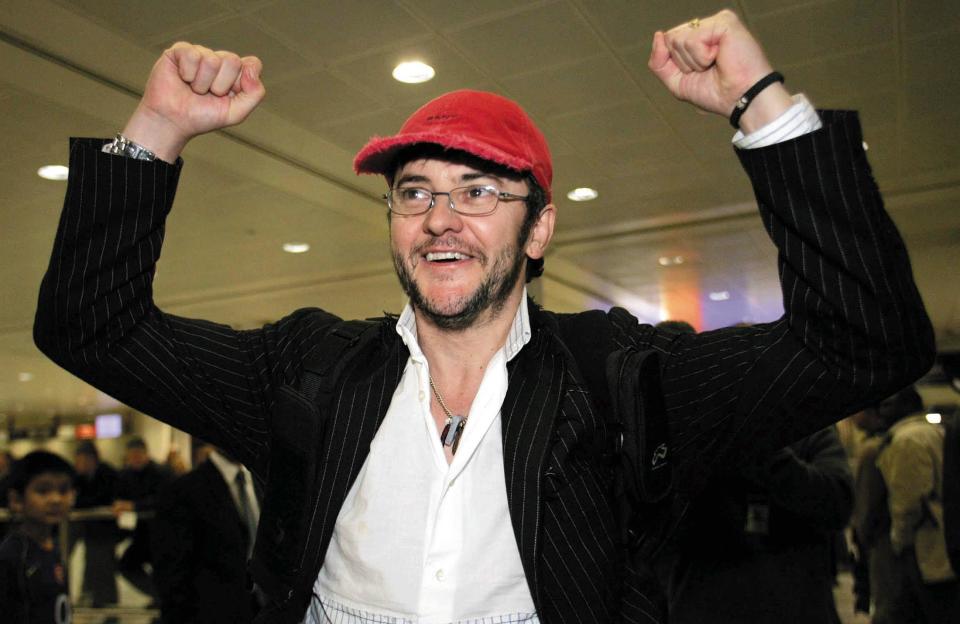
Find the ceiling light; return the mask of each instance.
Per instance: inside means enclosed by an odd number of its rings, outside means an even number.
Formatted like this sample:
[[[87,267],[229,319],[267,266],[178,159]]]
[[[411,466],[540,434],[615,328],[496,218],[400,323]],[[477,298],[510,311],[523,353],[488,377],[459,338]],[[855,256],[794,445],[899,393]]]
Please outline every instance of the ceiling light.
[[[28,382],[34,379],[34,375],[29,372],[20,372],[18,375],[18,380],[21,382]]]
[[[303,242],[287,242],[289,243],[284,243],[282,247],[285,252],[296,254],[300,253],[304,253],[310,249],[310,244]]]
[[[598,192],[594,189],[587,187],[580,187],[574,189],[567,193],[567,196],[570,200],[579,202],[584,201],[589,201],[598,198]]]
[[[928,423],[935,424],[940,424],[942,419],[942,418],[940,413],[929,413],[925,415]]]
[[[709,299],[713,301],[725,301],[730,299],[730,293],[727,291],[716,291],[709,293]]]
[[[61,165],[49,165],[38,168],[37,173],[41,177],[49,180],[62,181],[68,179],[68,167]]]
[[[678,265],[683,264],[685,260],[683,256],[679,255],[674,256],[663,256],[659,257],[658,262],[661,266],[667,266]]]
[[[420,61],[412,61],[408,62],[402,62],[395,67],[392,74],[395,79],[401,82],[411,84],[422,83],[428,81],[434,77],[435,73],[434,69],[430,66]]]

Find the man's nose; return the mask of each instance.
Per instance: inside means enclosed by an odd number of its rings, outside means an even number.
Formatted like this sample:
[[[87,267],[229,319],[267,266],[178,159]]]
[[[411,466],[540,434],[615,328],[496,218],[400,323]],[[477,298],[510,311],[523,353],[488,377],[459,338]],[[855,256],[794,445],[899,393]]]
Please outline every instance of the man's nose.
[[[424,230],[432,233],[437,234],[450,230],[459,230],[462,226],[462,221],[460,216],[453,208],[453,204],[451,194],[444,192],[434,193],[433,206],[427,213],[424,222]]]

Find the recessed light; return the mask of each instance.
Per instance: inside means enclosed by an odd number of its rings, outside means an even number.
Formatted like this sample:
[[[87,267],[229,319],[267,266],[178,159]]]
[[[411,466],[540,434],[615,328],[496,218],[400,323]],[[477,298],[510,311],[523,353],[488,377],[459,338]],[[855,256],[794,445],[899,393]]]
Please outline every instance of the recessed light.
[[[37,173],[41,177],[49,180],[62,181],[68,179],[68,167],[61,165],[49,165],[38,168]]]
[[[941,413],[929,413],[925,415],[928,423],[935,424],[940,424],[942,420]]]
[[[567,196],[570,200],[579,202],[592,200],[598,198],[598,192],[594,189],[587,187],[580,187],[574,189],[567,193]]]
[[[410,61],[398,64],[394,69],[392,73],[393,77],[397,80],[404,83],[413,84],[421,83],[431,80],[435,75],[435,71],[431,66],[419,61]]]
[[[730,293],[727,291],[715,291],[709,293],[709,299],[713,301],[725,301],[730,299]]]
[[[662,266],[670,266],[683,264],[685,261],[684,257],[680,255],[674,256],[663,256],[659,257],[658,262]]]
[[[310,249],[310,244],[303,242],[287,242],[289,243],[284,243],[282,247],[285,252],[296,254],[303,253]]]
[[[34,375],[29,372],[19,372],[18,375],[18,380],[21,382],[28,382],[34,379]]]

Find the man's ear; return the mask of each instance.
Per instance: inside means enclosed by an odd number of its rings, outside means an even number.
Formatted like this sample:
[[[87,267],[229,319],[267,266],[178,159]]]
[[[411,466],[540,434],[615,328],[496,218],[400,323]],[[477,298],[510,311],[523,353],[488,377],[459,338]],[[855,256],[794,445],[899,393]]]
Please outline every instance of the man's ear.
[[[556,213],[556,207],[552,204],[547,204],[541,211],[532,229],[526,245],[525,252],[527,256],[533,259],[539,259],[543,257],[552,237],[554,229]]]

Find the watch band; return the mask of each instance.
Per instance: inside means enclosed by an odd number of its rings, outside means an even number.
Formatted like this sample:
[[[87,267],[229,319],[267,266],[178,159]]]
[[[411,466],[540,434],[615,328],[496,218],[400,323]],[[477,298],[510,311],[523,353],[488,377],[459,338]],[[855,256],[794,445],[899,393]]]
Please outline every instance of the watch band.
[[[126,138],[122,134],[118,133],[113,140],[103,146],[102,151],[105,153],[124,156],[138,160],[153,161],[156,159],[154,152]]]

